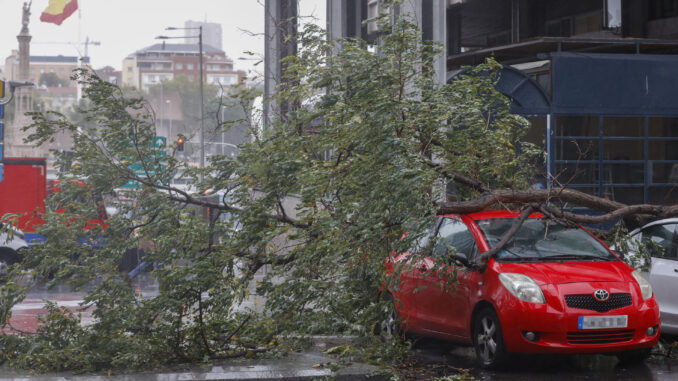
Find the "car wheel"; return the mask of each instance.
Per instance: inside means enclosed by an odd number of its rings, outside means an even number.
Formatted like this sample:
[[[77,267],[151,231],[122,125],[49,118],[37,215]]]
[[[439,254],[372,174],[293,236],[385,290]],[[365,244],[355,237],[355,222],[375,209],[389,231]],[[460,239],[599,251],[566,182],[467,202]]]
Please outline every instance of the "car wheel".
[[[504,347],[502,331],[497,314],[492,308],[484,308],[477,313],[475,319],[475,323],[473,327],[473,342],[476,354],[477,361],[480,366],[487,369],[495,369],[503,367],[507,362],[509,356]]]
[[[377,334],[385,338],[391,338],[393,337],[400,338],[402,335],[400,324],[394,298],[391,293],[385,293],[382,301],[387,302],[389,310],[387,316],[380,322],[378,324],[376,328]]]
[[[0,248],[0,263],[4,264],[5,268],[21,261],[23,257],[18,253],[12,249],[8,248]]]
[[[618,353],[616,355],[620,363],[625,364],[634,364],[642,362],[650,356],[651,352],[651,348],[644,348],[640,349],[634,350]]]

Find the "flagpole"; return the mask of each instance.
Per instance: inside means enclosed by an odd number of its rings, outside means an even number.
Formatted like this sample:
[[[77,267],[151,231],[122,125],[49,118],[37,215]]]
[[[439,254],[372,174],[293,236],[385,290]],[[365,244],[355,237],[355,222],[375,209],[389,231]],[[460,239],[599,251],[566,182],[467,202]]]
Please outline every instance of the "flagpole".
[[[82,63],[83,57],[81,51],[81,12],[82,4],[78,4],[78,28],[77,47],[78,57],[77,61],[77,66],[79,69],[82,67]],[[82,97],[82,88],[80,83],[78,81],[77,86],[77,90],[76,101],[79,103]]]

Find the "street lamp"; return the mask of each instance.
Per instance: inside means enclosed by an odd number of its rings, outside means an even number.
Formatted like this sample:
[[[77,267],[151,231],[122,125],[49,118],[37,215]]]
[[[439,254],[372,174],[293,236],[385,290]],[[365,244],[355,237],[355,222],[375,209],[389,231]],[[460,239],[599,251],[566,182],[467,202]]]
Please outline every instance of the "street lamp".
[[[168,39],[187,38],[198,38],[199,52],[200,78],[200,122],[201,126],[200,131],[200,168],[204,167],[205,152],[204,137],[204,103],[203,80],[204,75],[203,72],[203,55],[202,32],[202,26],[197,27],[186,27],[182,28],[178,27],[167,27],[166,30],[198,30],[199,34],[195,36],[172,37],[166,36],[158,36],[155,38],[164,40]],[[202,179],[202,173],[201,175],[201,181]]]
[[[171,100],[168,99],[164,101],[168,106],[168,113],[169,122],[168,139],[173,136],[172,135],[171,133],[172,127],[172,123],[171,104]]]

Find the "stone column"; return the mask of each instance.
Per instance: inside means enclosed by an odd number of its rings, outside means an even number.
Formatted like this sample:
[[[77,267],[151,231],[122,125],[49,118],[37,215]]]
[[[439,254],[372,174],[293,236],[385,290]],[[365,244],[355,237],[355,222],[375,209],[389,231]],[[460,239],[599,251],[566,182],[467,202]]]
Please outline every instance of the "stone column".
[[[15,90],[13,103],[15,110],[14,119],[6,132],[6,156],[11,157],[34,157],[41,156],[40,150],[23,142],[29,133],[22,130],[23,128],[31,123],[31,118],[24,113],[33,111],[33,87],[20,87]],[[30,42],[32,38],[29,32],[28,26],[30,14],[30,4],[24,3],[22,19],[22,28],[17,38],[19,45],[19,72],[16,79],[19,81],[30,81]]]

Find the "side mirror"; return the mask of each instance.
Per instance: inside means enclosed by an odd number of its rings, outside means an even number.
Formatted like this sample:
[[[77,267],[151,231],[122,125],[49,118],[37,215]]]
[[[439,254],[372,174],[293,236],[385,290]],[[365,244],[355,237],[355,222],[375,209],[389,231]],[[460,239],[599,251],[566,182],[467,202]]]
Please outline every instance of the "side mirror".
[[[469,263],[468,258],[465,253],[455,253],[452,257],[453,260],[457,261],[466,267],[469,267]]]
[[[625,259],[625,254],[622,252],[618,251],[614,251],[614,252],[623,262]]]

